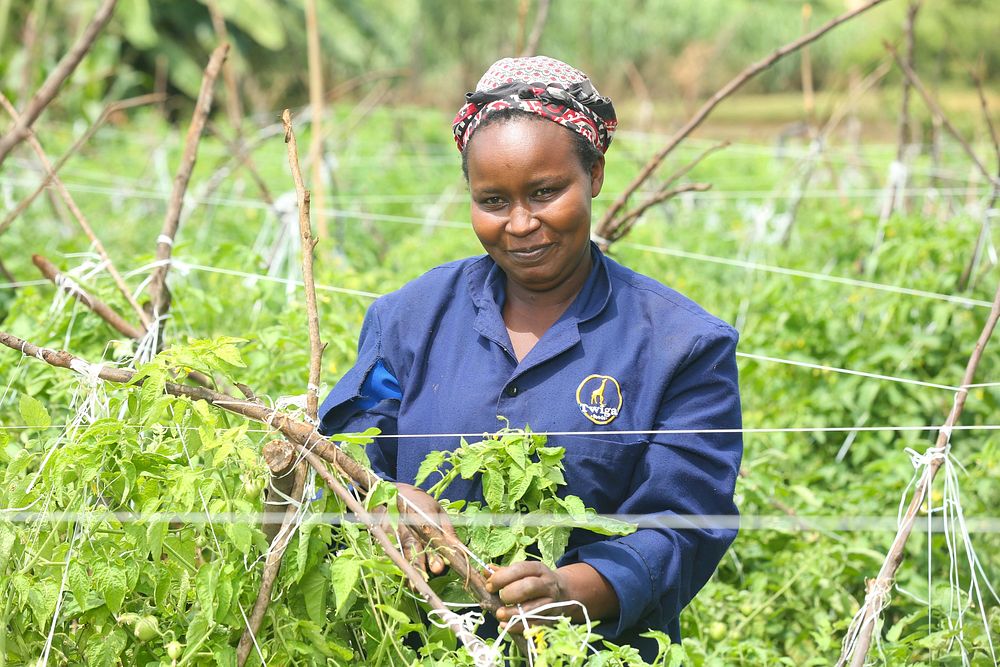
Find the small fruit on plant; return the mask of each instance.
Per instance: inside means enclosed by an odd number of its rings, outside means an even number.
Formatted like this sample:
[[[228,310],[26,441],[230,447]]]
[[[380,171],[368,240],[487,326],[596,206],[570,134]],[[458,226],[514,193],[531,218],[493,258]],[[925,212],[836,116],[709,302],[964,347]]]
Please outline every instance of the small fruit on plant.
[[[721,641],[728,635],[728,628],[726,624],[720,621],[717,621],[710,624],[708,631],[709,638],[715,641]]]
[[[183,645],[179,642],[175,640],[170,642],[166,645],[166,651],[168,656],[173,660],[177,660],[181,655],[183,651]]]
[[[244,478],[243,489],[245,496],[253,498],[259,496],[264,487],[264,480],[248,476]]]
[[[139,617],[135,624],[134,633],[137,639],[144,642],[149,641],[159,636],[158,620],[154,617],[150,616]]]

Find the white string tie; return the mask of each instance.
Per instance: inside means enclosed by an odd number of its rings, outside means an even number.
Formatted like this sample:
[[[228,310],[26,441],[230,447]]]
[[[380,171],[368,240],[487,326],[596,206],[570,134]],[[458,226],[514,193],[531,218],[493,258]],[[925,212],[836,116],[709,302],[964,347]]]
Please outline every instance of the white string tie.
[[[174,239],[168,235],[160,234],[157,238],[157,243],[165,244],[171,247],[174,245]]]
[[[908,447],[904,449],[904,452],[909,455],[911,463],[916,470],[935,461],[942,461],[947,458],[948,450],[948,444],[941,447],[936,446],[929,448],[922,454],[914,449]]]
[[[291,395],[278,397],[275,402],[275,406],[277,410],[284,410],[291,406],[302,410],[306,409],[307,394],[302,394],[300,395]]]

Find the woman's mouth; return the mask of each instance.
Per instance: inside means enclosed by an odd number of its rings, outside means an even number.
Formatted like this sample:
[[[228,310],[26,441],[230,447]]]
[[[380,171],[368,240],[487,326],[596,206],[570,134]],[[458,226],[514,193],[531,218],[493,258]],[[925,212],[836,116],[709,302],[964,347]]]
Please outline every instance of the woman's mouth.
[[[535,263],[541,259],[553,248],[552,244],[542,245],[516,249],[511,249],[506,252],[514,261],[524,264],[531,264]]]

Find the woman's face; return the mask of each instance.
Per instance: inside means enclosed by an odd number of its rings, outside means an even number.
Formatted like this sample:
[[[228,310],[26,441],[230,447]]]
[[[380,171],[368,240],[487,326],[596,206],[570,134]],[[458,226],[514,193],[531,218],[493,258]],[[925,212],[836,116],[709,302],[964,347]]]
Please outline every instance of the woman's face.
[[[476,131],[468,148],[468,170],[473,228],[485,250],[517,286],[532,292],[546,292],[580,279],[580,273],[589,271],[589,247],[592,198],[598,195],[603,184],[604,162],[602,157],[588,172],[581,164],[570,131],[552,121],[521,118],[486,126]]]

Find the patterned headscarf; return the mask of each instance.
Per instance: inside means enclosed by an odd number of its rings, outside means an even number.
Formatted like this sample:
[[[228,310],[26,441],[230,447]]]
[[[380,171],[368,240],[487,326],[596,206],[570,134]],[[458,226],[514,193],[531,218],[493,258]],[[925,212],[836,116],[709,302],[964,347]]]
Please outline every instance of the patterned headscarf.
[[[475,92],[466,93],[467,103],[461,108],[453,122],[453,130],[459,151],[463,151],[474,131],[490,113],[504,109],[517,109],[539,115],[582,135],[602,153],[606,152],[612,140],[617,124],[616,114],[610,99],[599,94],[585,74],[563,62],[543,56],[516,58],[504,58],[494,63],[478,82]]]

